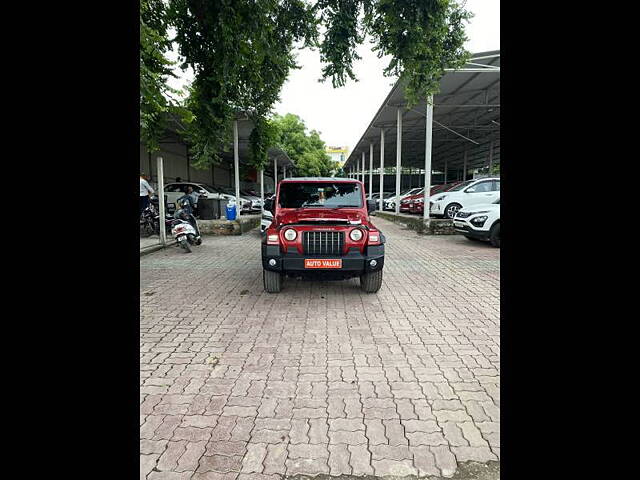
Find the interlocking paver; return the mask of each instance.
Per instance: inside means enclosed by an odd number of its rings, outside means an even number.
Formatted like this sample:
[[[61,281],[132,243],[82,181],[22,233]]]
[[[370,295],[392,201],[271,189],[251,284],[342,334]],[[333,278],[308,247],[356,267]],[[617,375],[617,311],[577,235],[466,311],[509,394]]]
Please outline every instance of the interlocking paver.
[[[381,219],[375,221],[388,238],[383,287],[375,296],[361,293],[356,279],[342,282],[300,282],[287,279],[280,295],[263,293],[257,230],[240,237],[205,237],[203,244],[187,256],[172,247],[140,258],[141,290],[155,295],[141,295],[140,350],[140,426],[141,478],[154,479],[276,480],[283,475],[432,475],[453,476],[458,462],[498,460],[500,455],[499,250],[455,236],[421,236]],[[186,287],[177,297],[173,287],[178,282]]]

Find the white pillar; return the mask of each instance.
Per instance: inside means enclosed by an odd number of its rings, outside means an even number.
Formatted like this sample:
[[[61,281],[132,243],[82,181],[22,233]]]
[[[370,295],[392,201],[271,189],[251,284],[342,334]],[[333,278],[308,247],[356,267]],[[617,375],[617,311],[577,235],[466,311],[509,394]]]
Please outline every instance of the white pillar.
[[[426,115],[425,124],[426,122],[425,153],[425,170],[423,216],[424,221],[428,224],[430,213],[430,199],[431,179],[432,157],[432,136],[433,114],[433,96],[429,96],[427,100]]]
[[[163,157],[157,157],[157,174],[158,190],[159,212],[159,229],[160,243],[164,246],[166,246],[166,237],[165,218],[166,214],[165,210],[164,193],[164,182],[163,161]]]
[[[445,159],[444,170],[444,181],[445,185],[447,183],[448,171],[447,159]]]
[[[384,131],[382,128],[380,131],[381,135],[380,140],[380,160],[379,187],[380,193],[379,206],[379,210],[383,212],[384,204],[383,194],[384,180]]]
[[[237,214],[237,218],[239,218],[242,207],[240,203],[240,194],[239,171],[239,158],[238,135],[238,121],[234,119],[233,130],[234,154],[234,163],[235,185],[235,193]]]
[[[361,180],[363,184],[364,187],[365,183],[365,153],[363,150],[362,154],[362,158],[361,175]],[[367,193],[366,191],[366,187],[365,189],[365,193]]]
[[[467,155],[468,153],[466,148],[464,152],[463,171],[463,181],[466,181],[467,171]]]
[[[492,175],[493,159],[493,146],[494,144],[493,139],[490,143],[489,160],[489,170],[488,174],[491,175]]]
[[[274,193],[276,192],[277,186],[277,159],[278,158],[274,157]]]
[[[397,107],[397,136],[396,169],[396,192],[395,213],[399,214],[400,197],[401,167],[401,156],[402,134],[402,111],[401,107]]]
[[[368,194],[371,195],[373,194],[373,185],[372,181],[373,177],[373,143],[370,143],[369,158],[369,187]]]
[[[264,213],[264,168],[263,166],[260,170],[260,189],[261,207],[261,211],[263,215]]]

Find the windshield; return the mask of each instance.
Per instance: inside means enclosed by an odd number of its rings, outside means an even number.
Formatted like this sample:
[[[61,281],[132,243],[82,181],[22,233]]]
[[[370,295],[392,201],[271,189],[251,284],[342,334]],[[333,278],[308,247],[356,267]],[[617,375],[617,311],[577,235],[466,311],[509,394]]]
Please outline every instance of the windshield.
[[[476,180],[468,180],[470,181],[463,182],[447,190],[449,192],[458,191],[465,188],[466,187],[475,181]]]
[[[211,186],[206,184],[198,184],[199,187],[209,192],[210,193],[218,193],[218,190]]]
[[[306,182],[302,183],[283,183],[280,185],[279,206],[283,208],[332,208],[347,207],[360,208],[362,205],[362,194],[358,184],[353,182]]]

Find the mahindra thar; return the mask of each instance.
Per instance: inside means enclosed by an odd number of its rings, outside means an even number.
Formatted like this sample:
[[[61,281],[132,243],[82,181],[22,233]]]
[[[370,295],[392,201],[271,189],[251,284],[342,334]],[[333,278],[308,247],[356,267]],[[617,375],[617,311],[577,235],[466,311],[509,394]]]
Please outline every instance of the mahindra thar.
[[[275,199],[265,202],[265,209],[273,214],[273,222],[266,229],[262,242],[262,257],[264,289],[270,293],[280,293],[283,276],[298,277],[308,277],[326,280],[359,277],[362,290],[368,293],[374,293],[381,289],[384,261],[384,235],[370,222],[369,213],[376,210],[376,200],[366,201],[362,182],[345,178],[288,178],[279,182]]]

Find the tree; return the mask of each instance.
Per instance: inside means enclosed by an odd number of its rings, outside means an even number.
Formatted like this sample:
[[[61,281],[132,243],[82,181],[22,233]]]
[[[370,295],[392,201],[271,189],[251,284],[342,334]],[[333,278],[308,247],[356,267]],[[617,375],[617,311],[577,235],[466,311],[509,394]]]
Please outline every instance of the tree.
[[[327,155],[325,142],[320,137],[320,133],[313,129],[308,134],[303,120],[296,115],[289,113],[283,116],[274,115],[271,122],[275,131],[276,144],[285,151],[294,164],[297,174],[301,176],[330,176],[337,168],[337,163],[332,161],[329,155]]]
[[[403,76],[406,81],[406,93],[410,106],[436,92],[445,68],[459,67],[467,61],[469,55],[463,48],[465,37],[463,23],[471,16],[454,0],[322,0],[313,2],[305,0],[167,0],[170,8],[160,18],[162,28],[157,28],[161,38],[154,40],[158,46],[156,53],[163,57],[166,51],[165,34],[169,26],[176,30],[175,42],[183,59],[182,67],[191,66],[196,74],[186,105],[192,116],[185,132],[196,167],[219,161],[219,154],[230,146],[232,123],[239,110],[254,119],[256,133],[252,140],[253,164],[260,168],[267,162],[266,151],[275,138],[267,119],[290,70],[297,67],[294,56],[294,47],[318,47],[323,63],[322,80],[331,79],[333,87],[341,87],[348,79],[357,80],[353,72],[354,62],[359,59],[356,49],[369,36],[379,56],[389,55],[391,60],[384,73],[389,76]],[[298,152],[302,164],[321,160],[319,156]],[[160,68],[152,70],[152,83],[167,76],[166,70]],[[162,0],[141,0],[164,11]],[[156,91],[150,97],[158,102],[157,111],[163,108]]]

